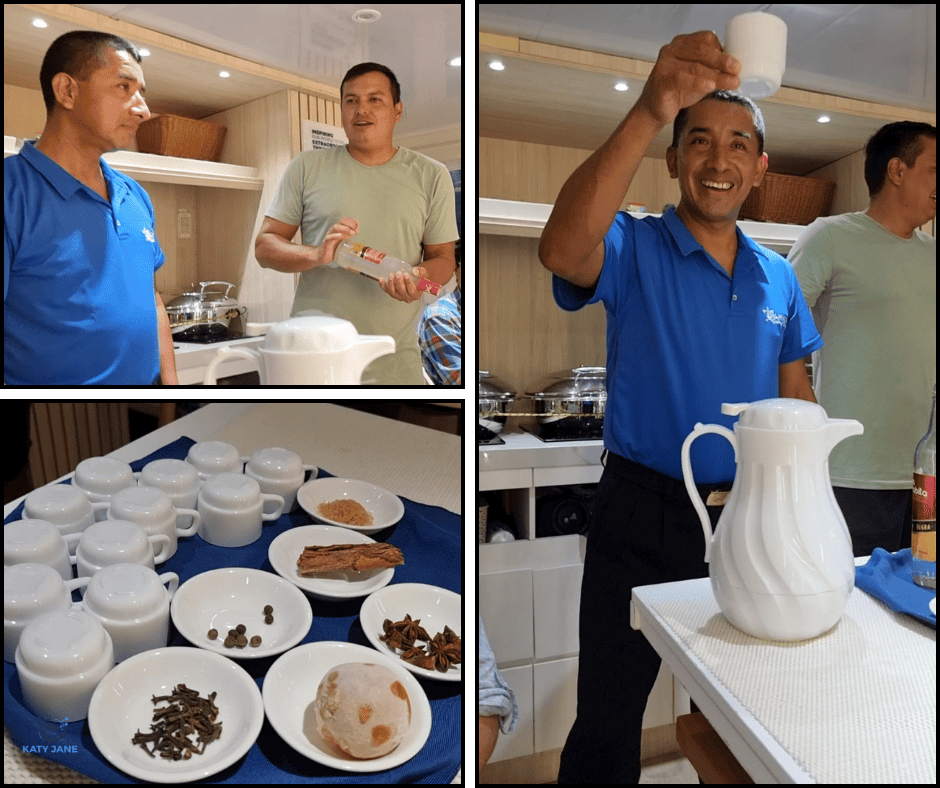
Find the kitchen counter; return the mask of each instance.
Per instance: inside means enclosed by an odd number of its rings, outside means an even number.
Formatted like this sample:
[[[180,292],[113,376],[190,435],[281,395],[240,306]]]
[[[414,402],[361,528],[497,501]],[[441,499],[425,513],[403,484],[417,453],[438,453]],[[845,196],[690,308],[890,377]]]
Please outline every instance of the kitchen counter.
[[[553,467],[594,466],[599,465],[603,447],[603,440],[583,440],[546,442],[526,431],[505,431],[498,436],[506,443],[502,445],[479,445],[480,472],[534,467],[545,468]]]
[[[875,782],[934,783],[936,779],[936,631],[917,620],[892,610],[857,587],[851,592],[843,617],[831,631],[819,637],[799,642],[769,641],[751,637],[733,627],[720,612],[707,578],[634,588],[631,606],[632,625],[644,634],[755,783],[832,783],[851,784]],[[867,557],[856,559],[856,565],[867,562]]]

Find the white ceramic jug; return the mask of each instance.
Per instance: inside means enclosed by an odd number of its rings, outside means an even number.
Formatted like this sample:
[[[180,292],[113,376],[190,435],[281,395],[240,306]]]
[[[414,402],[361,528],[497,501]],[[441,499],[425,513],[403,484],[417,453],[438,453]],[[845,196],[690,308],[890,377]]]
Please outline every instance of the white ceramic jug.
[[[395,352],[395,340],[390,336],[359,335],[351,322],[333,316],[319,315],[294,316],[271,326],[260,349],[225,347],[220,348],[207,366],[203,385],[216,385],[218,365],[228,358],[241,357],[253,362],[258,371],[261,385],[360,385],[362,372],[375,358]]]
[[[685,484],[703,526],[712,588],[722,612],[735,627],[758,638],[789,641],[813,638],[831,629],[840,620],[854,583],[854,564],[851,538],[830,484],[828,459],[831,449],[844,438],[863,433],[863,424],[851,419],[829,419],[822,406],[801,400],[780,398],[740,404],[722,404],[722,414],[741,415],[732,432],[723,426],[697,424],[682,445],[681,460]],[[704,433],[716,433],[728,439],[734,447],[737,469],[730,495],[712,536],[708,514],[694,483],[689,454],[692,442]]]

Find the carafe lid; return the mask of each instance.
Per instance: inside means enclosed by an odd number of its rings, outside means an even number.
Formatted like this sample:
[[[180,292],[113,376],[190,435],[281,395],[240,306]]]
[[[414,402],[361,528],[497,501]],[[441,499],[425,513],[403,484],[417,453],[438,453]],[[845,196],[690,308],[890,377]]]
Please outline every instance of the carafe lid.
[[[358,344],[360,338],[354,326],[351,322],[333,316],[321,315],[296,316],[275,324],[268,331],[263,346],[264,350],[270,352],[331,352],[344,351]]]
[[[727,403],[722,404],[721,410],[724,415],[740,415],[737,425],[748,428],[775,431],[810,431],[818,429],[826,425],[828,421],[827,413],[820,405],[803,400],[786,398],[775,398],[746,403],[731,404]]]

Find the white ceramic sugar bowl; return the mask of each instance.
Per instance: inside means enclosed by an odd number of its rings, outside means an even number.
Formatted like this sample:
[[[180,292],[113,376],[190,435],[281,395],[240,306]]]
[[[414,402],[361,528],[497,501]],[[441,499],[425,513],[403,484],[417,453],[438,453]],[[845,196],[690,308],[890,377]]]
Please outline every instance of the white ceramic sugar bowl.
[[[210,544],[226,547],[239,547],[255,542],[261,535],[262,521],[275,521],[283,512],[284,500],[282,496],[263,494],[259,484],[254,478],[243,474],[221,473],[210,477],[205,481],[199,495],[197,509],[202,518],[199,534]],[[276,502],[275,510],[269,514],[262,511],[267,500]]]
[[[40,718],[53,721],[70,722],[86,718],[91,697],[99,682],[114,666],[114,653],[111,638],[100,622],[82,610],[58,610],[42,614],[25,627],[14,655],[25,705]]]
[[[256,450],[250,457],[246,458],[245,474],[257,480],[263,493],[281,495],[284,499],[284,511],[289,513],[295,505],[297,490],[303,484],[306,470],[312,471],[312,478],[316,478],[318,470],[314,465],[302,463],[301,457],[293,451],[277,447]]]
[[[84,593],[83,604],[84,610],[100,622],[112,638],[115,662],[119,662],[141,652],[166,646],[168,641],[170,609],[170,601],[179,584],[179,575],[169,572],[158,576],[154,570],[139,564],[124,563],[107,566],[95,573]],[[169,590],[164,586],[169,582]]]

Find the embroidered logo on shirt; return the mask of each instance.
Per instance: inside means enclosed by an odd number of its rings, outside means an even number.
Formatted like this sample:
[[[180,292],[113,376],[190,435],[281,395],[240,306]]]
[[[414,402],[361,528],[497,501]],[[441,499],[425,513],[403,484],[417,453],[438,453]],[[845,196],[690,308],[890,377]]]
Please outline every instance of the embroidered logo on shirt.
[[[154,233],[150,229],[145,227],[141,229],[146,238],[149,242],[154,243],[155,239]]]
[[[761,310],[764,313],[766,321],[779,326],[785,328],[787,323],[787,319],[786,315],[775,313],[771,308],[765,308]]]

